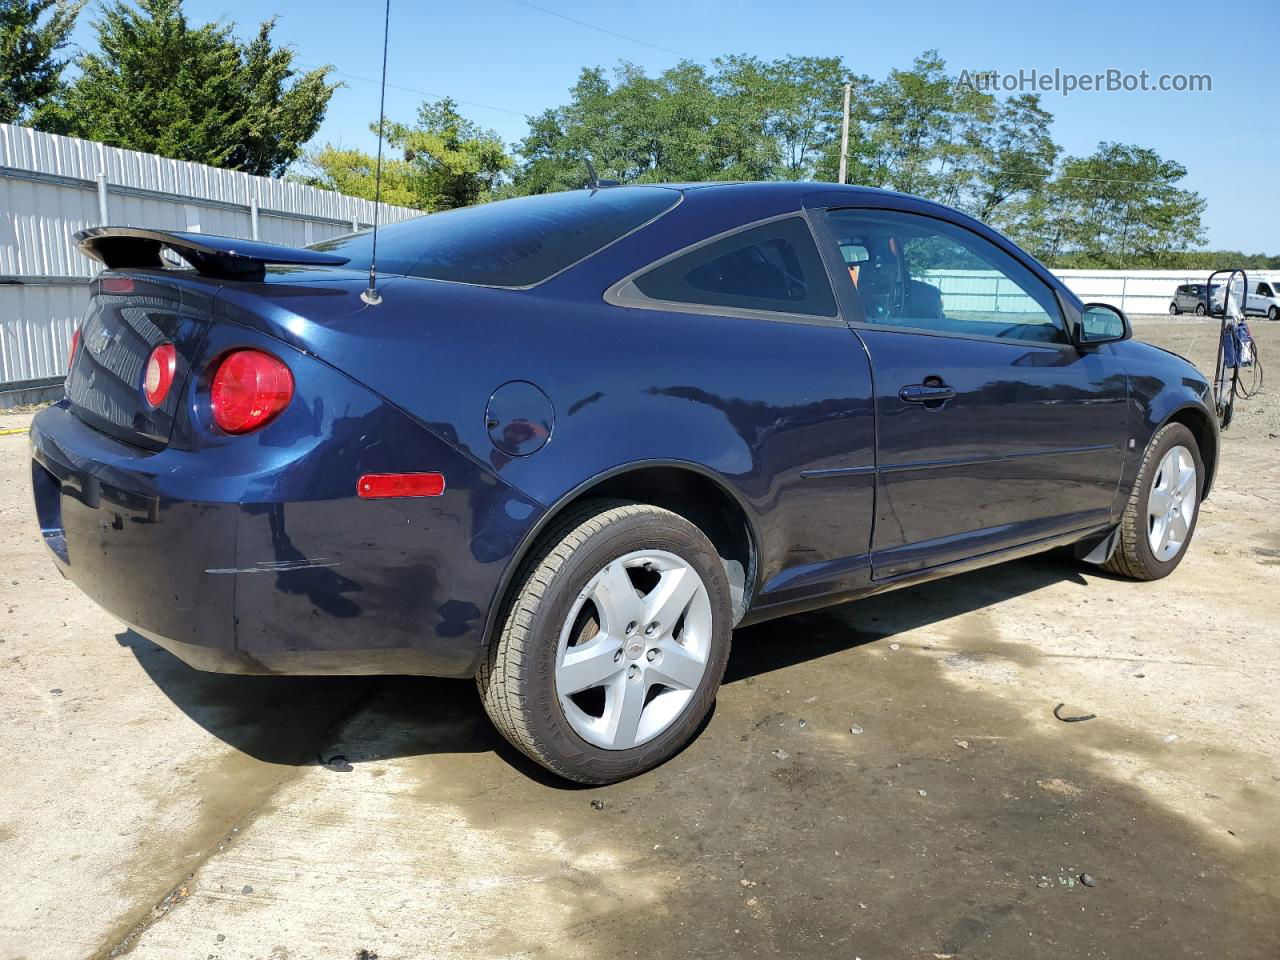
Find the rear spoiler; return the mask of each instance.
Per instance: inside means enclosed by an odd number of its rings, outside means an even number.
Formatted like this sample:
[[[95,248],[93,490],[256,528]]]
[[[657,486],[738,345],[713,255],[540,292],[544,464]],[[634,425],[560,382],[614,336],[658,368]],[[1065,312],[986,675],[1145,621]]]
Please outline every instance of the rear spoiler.
[[[349,262],[348,258],[306,249],[255,241],[185,232],[109,226],[91,228],[77,232],[73,238],[83,253],[109,268],[162,269],[166,266],[161,257],[161,248],[167,248],[186,260],[199,274],[216,278],[252,281],[263,278],[267,264],[315,266],[341,266]]]

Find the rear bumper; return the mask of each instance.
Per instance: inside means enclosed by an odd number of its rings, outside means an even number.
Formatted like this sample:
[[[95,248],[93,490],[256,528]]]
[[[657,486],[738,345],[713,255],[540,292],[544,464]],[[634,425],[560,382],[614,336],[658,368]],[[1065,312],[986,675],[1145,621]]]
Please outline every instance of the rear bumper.
[[[39,414],[31,427],[32,483],[42,535],[58,568],[93,600],[143,635],[200,670],[256,674],[413,674],[470,677],[478,666],[487,612],[515,545],[542,511],[402,414],[378,401],[324,442],[296,444],[287,459],[270,450],[265,471],[246,473],[243,454],[230,461],[217,450],[143,452],[85,425],[62,403]],[[446,473],[450,487],[440,499],[364,501],[354,495],[357,473],[389,469],[356,440],[392,434],[397,442],[373,444],[375,450],[394,449]],[[326,488],[334,476],[343,477],[341,498]]]

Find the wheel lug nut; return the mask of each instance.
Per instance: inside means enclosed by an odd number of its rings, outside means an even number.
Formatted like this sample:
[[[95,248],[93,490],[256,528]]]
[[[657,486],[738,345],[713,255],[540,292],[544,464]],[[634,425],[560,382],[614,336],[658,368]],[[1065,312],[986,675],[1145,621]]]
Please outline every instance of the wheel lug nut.
[[[625,632],[628,636],[632,634],[636,631],[638,624],[634,620],[627,625]]]
[[[650,649],[647,653],[647,660],[651,662],[655,661],[657,656],[657,649]]]
[[[613,657],[615,663],[619,662],[623,657],[624,653],[622,649],[618,649],[615,653],[614,658]]]
[[[628,679],[634,679],[638,676],[640,672],[640,668],[636,665],[632,664],[628,669]]]
[[[645,629],[645,635],[650,637],[656,634],[659,629],[659,623],[655,621],[647,625]]]

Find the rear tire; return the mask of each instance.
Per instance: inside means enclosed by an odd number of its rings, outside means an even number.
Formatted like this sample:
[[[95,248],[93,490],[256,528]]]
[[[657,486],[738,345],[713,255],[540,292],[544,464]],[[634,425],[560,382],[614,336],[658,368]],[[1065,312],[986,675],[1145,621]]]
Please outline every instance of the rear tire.
[[[476,680],[486,711],[502,735],[531,759],[564,778],[586,784],[608,784],[631,777],[664,763],[688,743],[709,713],[728,661],[732,621],[730,589],[721,558],[705,535],[684,517],[654,506],[614,500],[589,502],[556,522],[518,572],[495,638]]]
[[[1103,566],[1109,572],[1140,581],[1152,581],[1168,576],[1180,563],[1194,535],[1199,513],[1200,492],[1203,488],[1204,466],[1194,436],[1185,425],[1174,423],[1161,427],[1148,445],[1121,520],[1119,541],[1112,556]]]

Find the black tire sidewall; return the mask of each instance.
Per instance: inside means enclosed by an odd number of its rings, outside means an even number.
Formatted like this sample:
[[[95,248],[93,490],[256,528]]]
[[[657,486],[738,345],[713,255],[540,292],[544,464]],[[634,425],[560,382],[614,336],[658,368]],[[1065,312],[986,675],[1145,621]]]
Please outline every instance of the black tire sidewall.
[[[1161,434],[1147,461],[1147,474],[1139,479],[1142,487],[1139,499],[1140,512],[1138,517],[1140,534],[1134,547],[1143,563],[1155,579],[1163,578],[1173,572],[1185,556],[1194,537],[1198,523],[1201,505],[1200,494],[1204,484],[1205,470],[1199,448],[1194,436],[1188,428],[1180,424],[1173,424]],[[1147,515],[1148,499],[1162,460],[1169,451],[1176,446],[1183,446],[1191,452],[1197,470],[1197,485],[1196,508],[1185,540],[1179,552],[1167,562],[1158,560],[1151,548],[1147,534]]]
[[[1197,316],[1205,316],[1207,312],[1202,304],[1196,306],[1195,312]]]
[[[1180,310],[1176,303],[1170,303],[1169,314],[1175,316],[1180,314]]]
[[[693,737],[712,706],[727,663],[730,644],[732,608],[727,577],[720,558],[704,535],[681,517],[657,510],[619,518],[575,550],[552,578],[530,624],[530,643],[523,693],[529,706],[529,727],[559,772],[583,781],[613,782],[651,769],[675,754]],[[701,685],[682,714],[666,731],[642,745],[623,751],[604,750],[585,741],[571,728],[555,692],[554,671],[561,629],[580,591],[595,574],[622,555],[645,549],[662,550],[679,556],[697,572],[706,586],[712,609],[713,629],[707,669]]]
[[[1273,322],[1280,320],[1280,309],[1273,305],[1268,309],[1267,318]]]

